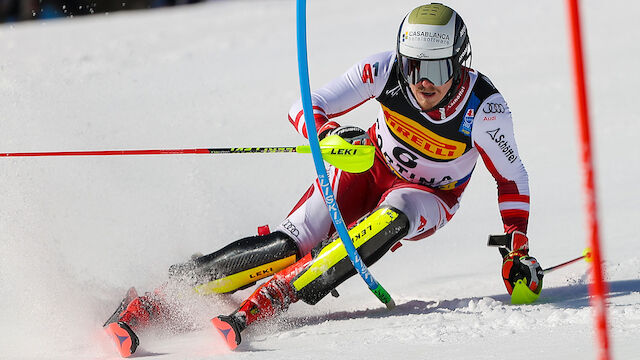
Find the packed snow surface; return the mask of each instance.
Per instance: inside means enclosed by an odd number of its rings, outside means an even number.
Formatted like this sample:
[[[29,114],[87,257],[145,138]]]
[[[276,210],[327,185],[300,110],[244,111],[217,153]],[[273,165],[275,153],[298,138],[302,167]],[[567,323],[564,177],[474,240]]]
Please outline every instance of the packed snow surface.
[[[254,234],[258,225],[279,223],[315,177],[309,155],[272,154],[268,155],[192,155],[88,157],[4,158],[0,159],[0,357],[4,359],[110,359],[118,356],[100,329],[130,285],[147,292],[165,280],[167,267],[197,252],[209,253],[240,237]],[[38,22],[0,25],[0,152],[300,145],[305,142],[288,123],[286,113],[299,94],[295,40],[295,2],[291,0],[214,1],[193,6]],[[501,232],[494,180],[480,163],[452,223],[425,241],[408,243],[370,269],[399,305],[389,313],[356,276],[339,287],[340,298],[327,297],[317,305],[295,304],[280,319],[246,330],[243,343],[234,354],[224,350],[207,323],[210,317],[230,312],[251,290],[220,298],[193,298],[185,303],[189,330],[162,327],[141,333],[140,357],[163,359],[380,359],[385,358],[504,359],[517,354],[536,359],[594,359],[596,352],[592,311],[589,305],[587,266],[583,261],[547,275],[541,297],[535,305],[511,306],[499,275],[500,259],[495,249],[485,247],[487,234]],[[519,148],[531,180],[530,250],[545,268],[581,255],[586,245],[584,205],[564,2],[545,0],[534,2],[494,1],[448,1],[465,18],[473,45],[473,67],[488,75],[506,98],[513,114]],[[612,354],[619,359],[640,359],[640,214],[637,179],[640,174],[640,149],[634,143],[640,128],[632,103],[639,79],[635,61],[640,53],[636,18],[640,2],[582,2],[604,263],[609,288],[608,309]],[[367,55],[394,48],[397,27],[403,15],[419,3],[411,1],[322,0],[308,3],[309,56],[312,88],[321,86]],[[337,120],[367,128],[375,119],[378,105],[373,101]]]

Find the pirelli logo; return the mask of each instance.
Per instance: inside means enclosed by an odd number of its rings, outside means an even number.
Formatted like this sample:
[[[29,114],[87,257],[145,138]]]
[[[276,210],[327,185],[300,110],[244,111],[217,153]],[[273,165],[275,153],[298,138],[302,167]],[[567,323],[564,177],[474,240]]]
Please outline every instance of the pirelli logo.
[[[466,148],[465,143],[449,139],[441,136],[427,129],[418,123],[396,112],[392,111],[386,107],[382,106],[384,113],[387,126],[394,134],[408,145],[428,156],[435,159],[448,160],[454,159],[460,157],[464,152]]]

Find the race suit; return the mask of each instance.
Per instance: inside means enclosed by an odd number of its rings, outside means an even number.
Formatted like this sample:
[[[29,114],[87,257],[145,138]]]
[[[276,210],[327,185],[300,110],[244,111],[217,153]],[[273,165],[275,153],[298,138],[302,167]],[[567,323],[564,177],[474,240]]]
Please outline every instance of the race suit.
[[[372,55],[356,64],[340,77],[312,93],[313,110],[316,128],[374,98],[380,103],[380,110],[375,123],[367,132],[376,145],[376,156],[373,167],[369,171],[359,174],[346,173],[331,166],[327,169],[336,200],[346,223],[351,224],[380,205],[390,205],[403,212],[410,219],[410,228],[405,240],[417,240],[430,235],[447,223],[458,209],[460,198],[469,181],[479,155],[497,183],[499,211],[506,231],[518,230],[526,233],[529,213],[529,195],[528,176],[520,157],[514,137],[511,113],[503,97],[485,75],[470,68],[448,105],[426,112],[421,110],[408,87],[402,91],[398,76],[395,52],[390,51]],[[334,230],[329,214],[316,181],[277,229],[290,235],[297,243],[302,254],[306,254],[317,244],[329,236]],[[289,119],[300,134],[308,136],[300,100],[289,111]]]

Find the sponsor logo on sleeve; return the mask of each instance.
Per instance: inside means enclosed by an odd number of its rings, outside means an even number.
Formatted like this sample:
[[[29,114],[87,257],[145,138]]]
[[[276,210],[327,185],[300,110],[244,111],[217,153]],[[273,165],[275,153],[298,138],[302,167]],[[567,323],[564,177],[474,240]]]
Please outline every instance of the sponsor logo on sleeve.
[[[368,63],[364,65],[363,71],[362,74],[362,82],[366,84],[368,82],[372,84],[374,83],[374,77],[379,75],[378,74],[379,66],[379,62],[377,62],[373,64],[374,65]]]
[[[519,157],[515,155],[515,151],[507,140],[505,140],[505,135],[500,133],[501,128],[495,128],[497,129],[486,131],[486,132],[490,137],[498,146],[498,147],[510,163],[514,163]]]
[[[506,107],[504,104],[498,103],[486,103],[484,107],[482,109],[484,112],[488,114],[493,113],[505,113],[506,111]]]

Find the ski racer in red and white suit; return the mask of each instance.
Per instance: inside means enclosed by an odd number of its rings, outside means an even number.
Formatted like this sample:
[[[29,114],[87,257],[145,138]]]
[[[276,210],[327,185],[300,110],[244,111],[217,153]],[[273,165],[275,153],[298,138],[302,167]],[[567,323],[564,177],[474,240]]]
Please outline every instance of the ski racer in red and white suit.
[[[356,64],[343,75],[312,93],[313,113],[319,137],[334,134],[362,142],[365,132],[355,127],[342,127],[333,119],[374,98],[381,104],[376,123],[365,133],[375,142],[376,156],[372,168],[362,173],[347,173],[330,165],[329,180],[344,220],[353,231],[363,224],[371,224],[349,235],[358,237],[373,228],[374,219],[381,209],[396,214],[401,221],[388,226],[388,239],[375,235],[357,250],[365,263],[372,264],[402,239],[417,240],[427,237],[448,223],[458,209],[460,197],[468,184],[479,156],[496,181],[498,189],[498,202],[509,250],[501,249],[503,257],[502,277],[509,294],[513,292],[517,282],[524,279],[526,287],[532,294],[539,294],[542,284],[542,271],[536,259],[530,256],[526,234],[529,214],[529,195],[528,176],[517,150],[510,111],[504,99],[487,77],[468,67],[458,67],[459,71],[447,72],[447,62],[436,63],[437,71],[431,71],[433,63],[420,63],[429,69],[402,82],[398,52],[389,51],[373,55]],[[285,234],[296,242],[301,257],[297,262],[278,272],[266,283],[262,285],[231,315],[218,317],[212,320],[231,348],[241,343],[240,332],[253,322],[271,317],[287,309],[291,303],[301,300],[309,304],[315,304],[355,272],[343,253],[340,261],[327,261],[342,245],[335,242],[335,231],[317,180],[273,233]],[[289,120],[303,136],[308,137],[300,100],[289,111]],[[526,301],[535,301],[536,295]]]
[[[313,113],[316,128],[320,138],[335,134],[354,144],[373,142],[377,151],[373,166],[363,173],[348,173],[330,166],[329,179],[337,203],[363,262],[370,266],[402,240],[418,240],[431,235],[450,221],[459,207],[460,198],[470,179],[479,156],[497,183],[499,208],[506,234],[500,237],[503,260],[501,274],[509,294],[525,294],[524,301],[534,301],[542,288],[543,271],[536,259],[530,256],[526,233],[529,214],[529,193],[528,178],[515,142],[511,113],[504,99],[487,77],[470,68],[471,49],[466,27],[458,13],[443,4],[435,3],[416,7],[402,20],[395,50],[373,55],[356,64],[343,75],[312,93]],[[199,293],[228,293],[251,286],[261,279],[272,277],[261,285],[230,315],[217,317],[211,320],[232,349],[241,343],[240,333],[254,322],[272,317],[299,300],[314,305],[356,272],[336,234],[319,186],[316,180],[274,232],[260,230],[258,235],[239,239],[214,252],[171,267],[170,278],[191,285]],[[121,306],[105,323],[124,355],[134,353],[138,341],[134,331],[141,329],[154,318],[161,318],[167,311],[162,288],[156,293],[123,300]],[[381,104],[376,123],[366,131],[353,126],[340,126],[334,119],[374,98]],[[300,100],[290,110],[288,118],[300,134],[308,137]],[[124,337],[132,339],[129,346],[122,345]]]
[[[379,205],[391,205],[406,214],[411,222],[407,240],[417,240],[430,235],[449,221],[458,209],[460,197],[469,181],[479,156],[495,179],[498,187],[498,203],[505,230],[526,233],[529,213],[529,194],[528,177],[517,149],[510,110],[504,99],[487,77],[471,69],[451,102],[445,107],[426,112],[421,110],[414,97],[402,95],[394,66],[397,62],[395,52],[389,51],[371,56],[356,64],[340,77],[312,93],[313,110],[317,129],[325,127],[336,117],[341,116],[371,99],[376,99],[381,105],[376,122],[368,131],[370,138],[375,140],[376,156],[372,171],[353,175],[330,166],[329,173],[333,191],[346,223],[351,223]],[[295,239],[303,253],[307,252],[332,231],[332,223],[317,182],[278,228]],[[289,111],[289,120],[303,136],[307,137],[301,102],[297,101]]]

